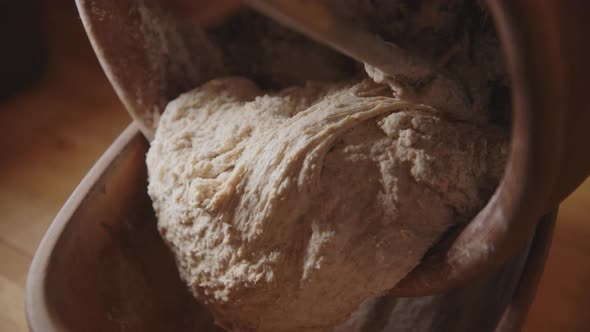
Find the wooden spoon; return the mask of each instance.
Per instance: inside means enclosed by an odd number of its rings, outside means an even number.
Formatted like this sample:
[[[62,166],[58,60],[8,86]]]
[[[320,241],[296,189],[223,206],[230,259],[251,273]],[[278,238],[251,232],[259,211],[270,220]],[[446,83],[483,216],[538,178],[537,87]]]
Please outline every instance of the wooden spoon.
[[[498,188],[483,210],[463,229],[451,234],[425,256],[422,263],[391,291],[393,295],[413,296],[436,293],[463,284],[476,276],[486,273],[511,257],[524,247],[540,217],[553,209],[587,177],[590,171],[590,154],[585,146],[590,140],[590,106],[585,91],[590,71],[590,47],[579,32],[584,30],[590,15],[590,3],[578,2],[519,0],[488,1],[507,59],[513,98],[511,145],[505,174]],[[83,22],[98,57],[114,88],[146,137],[152,138],[157,124],[157,118],[167,102],[179,94],[215,76],[194,38],[200,29],[191,22],[160,11],[156,0],[121,1],[113,0],[100,1],[102,8],[108,8],[108,16],[96,11],[97,2],[88,0],[77,0]],[[166,53],[156,47],[163,43],[169,48]],[[182,58],[171,59],[169,54],[185,54]],[[196,68],[196,70],[172,70],[177,67]]]

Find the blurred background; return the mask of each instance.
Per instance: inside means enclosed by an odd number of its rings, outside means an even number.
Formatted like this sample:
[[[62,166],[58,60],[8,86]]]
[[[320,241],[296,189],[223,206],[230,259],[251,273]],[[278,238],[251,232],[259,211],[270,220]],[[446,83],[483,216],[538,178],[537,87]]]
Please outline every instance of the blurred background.
[[[38,244],[55,215],[85,174],[113,140],[131,121],[100,68],[83,30],[73,0],[21,0],[17,1],[3,1],[0,5],[0,124],[0,331],[27,331],[24,309],[24,289],[27,271]],[[590,331],[590,317],[587,313],[590,306],[590,179],[561,205],[555,235],[546,267],[524,331]]]

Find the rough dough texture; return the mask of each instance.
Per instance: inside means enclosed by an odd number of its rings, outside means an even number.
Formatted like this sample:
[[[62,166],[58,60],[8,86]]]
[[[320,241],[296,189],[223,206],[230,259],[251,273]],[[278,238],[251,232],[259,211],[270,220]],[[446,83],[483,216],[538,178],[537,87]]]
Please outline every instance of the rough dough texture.
[[[500,177],[506,154],[506,133],[500,129],[456,122],[443,118],[430,108],[406,103],[392,97],[390,91],[372,82],[327,84],[311,84],[266,94],[247,79],[228,78],[211,81],[171,102],[162,116],[156,136],[148,153],[149,189],[158,218],[159,230],[176,256],[181,276],[199,300],[207,304],[219,324],[233,331],[304,331],[325,330],[347,319],[362,301],[387,291],[417,265],[424,253],[451,224],[467,220],[482,207]]]

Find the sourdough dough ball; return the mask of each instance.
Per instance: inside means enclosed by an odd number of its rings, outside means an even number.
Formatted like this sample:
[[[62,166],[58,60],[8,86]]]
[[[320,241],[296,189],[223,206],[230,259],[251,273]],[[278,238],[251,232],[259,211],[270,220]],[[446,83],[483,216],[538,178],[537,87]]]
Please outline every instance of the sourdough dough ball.
[[[208,306],[220,325],[235,331],[306,331],[325,330],[345,320],[365,299],[385,293],[416,266],[426,251],[451,224],[467,220],[484,204],[501,175],[506,146],[506,134],[499,129],[455,122],[443,118],[430,108],[410,104],[391,97],[391,92],[372,82],[305,85],[266,95],[247,79],[227,78],[212,81],[174,100],[166,108],[148,154],[149,190],[158,218],[158,228],[175,255],[181,276],[197,298]]]

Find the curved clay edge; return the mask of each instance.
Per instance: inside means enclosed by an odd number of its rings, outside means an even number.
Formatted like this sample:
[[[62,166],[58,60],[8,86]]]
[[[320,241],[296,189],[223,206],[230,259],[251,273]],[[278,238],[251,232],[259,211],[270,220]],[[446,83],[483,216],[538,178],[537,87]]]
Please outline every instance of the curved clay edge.
[[[85,176],[70,196],[49,227],[35,253],[27,277],[25,295],[25,307],[26,317],[30,330],[34,332],[42,332],[63,331],[64,327],[54,320],[47,306],[46,289],[46,277],[53,250],[59,242],[64,230],[79,207],[84,201],[88,192],[92,190],[113,163],[125,150],[134,139],[141,134],[137,124],[131,123],[104,153]]]

